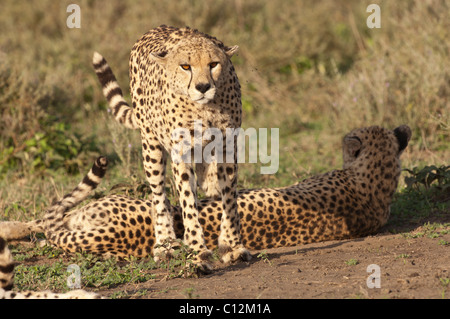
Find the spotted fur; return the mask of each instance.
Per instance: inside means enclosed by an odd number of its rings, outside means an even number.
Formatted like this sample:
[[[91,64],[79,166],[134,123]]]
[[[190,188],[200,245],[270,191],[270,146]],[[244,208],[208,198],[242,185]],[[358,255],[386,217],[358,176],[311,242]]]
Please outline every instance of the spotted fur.
[[[343,169],[335,170],[309,178],[290,186],[278,188],[248,189],[239,191],[238,200],[238,210],[242,224],[241,235],[244,246],[252,250],[299,245],[313,242],[360,237],[375,233],[387,222],[390,212],[390,206],[401,173],[400,156],[407,145],[411,136],[411,132],[408,126],[404,125],[393,130],[389,130],[376,126],[353,130],[343,138]],[[113,195],[92,202],[79,209],[70,211],[65,215],[66,241],[57,241],[57,246],[68,251],[84,251],[102,255],[122,257],[134,256],[143,257],[154,253],[155,238],[153,224],[153,206],[151,202],[117,195]],[[207,247],[211,249],[217,247],[220,234],[220,223],[223,210],[219,200],[205,199],[199,202],[199,221],[203,230]],[[171,208],[174,214],[176,236],[182,239],[184,232],[182,208],[175,206]],[[53,232],[47,229],[47,234]]]
[[[216,160],[209,164],[205,160],[195,165],[196,177],[193,164],[179,158],[183,152],[176,148],[182,137],[174,135],[178,129],[186,129],[190,134],[190,153],[196,144],[200,143],[202,150],[209,141],[205,139],[201,142],[194,134],[195,121],[201,121],[201,131],[211,128],[220,129],[224,138],[224,149],[227,144],[225,137],[227,128],[240,128],[242,111],[240,85],[230,58],[238,50],[237,46],[227,47],[218,39],[190,28],[180,29],[163,25],[148,32],[141,37],[132,48],[130,59],[130,80],[132,107],[124,100],[122,92],[111,69],[104,58],[98,53],[94,53],[93,64],[115,119],[129,128],[140,129],[142,142],[145,173],[153,194],[154,222],[157,251],[165,254],[162,243],[176,238],[174,230],[172,214],[168,206],[165,191],[165,172],[167,152],[172,156],[172,168],[182,208],[184,228],[184,242],[198,252],[198,262],[207,268],[211,251],[207,248],[199,219],[198,204],[196,187],[198,182],[208,196],[220,196],[223,210],[219,240],[220,249],[224,261],[233,261],[240,258],[248,260],[251,256],[241,243],[239,217],[237,213],[236,196],[237,171],[236,138],[234,142],[234,161],[230,163],[222,163]]]

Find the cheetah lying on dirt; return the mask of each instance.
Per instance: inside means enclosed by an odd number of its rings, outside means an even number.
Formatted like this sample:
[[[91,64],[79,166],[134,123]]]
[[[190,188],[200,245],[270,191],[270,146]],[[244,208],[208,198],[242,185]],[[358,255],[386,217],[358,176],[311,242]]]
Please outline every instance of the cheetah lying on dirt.
[[[313,242],[360,237],[374,233],[387,222],[390,212],[390,205],[401,173],[400,156],[410,140],[412,130],[404,125],[391,130],[375,126],[353,130],[343,138],[343,169],[313,176],[289,187],[240,190],[238,198],[238,209],[242,223],[241,236],[245,246],[253,250],[276,247],[293,246]],[[78,209],[69,211],[87,196],[89,192],[97,186],[106,170],[106,158],[100,157],[89,173],[73,192],[67,195],[47,211],[43,219],[26,223],[14,222],[3,222],[0,226],[0,237],[7,239],[18,239],[32,232],[44,232],[50,244],[69,252],[83,251],[108,256],[126,257],[131,256],[142,257],[152,254],[155,241],[151,202],[118,195],[108,196],[92,202]],[[222,208],[219,200],[210,198],[199,201],[199,220],[202,226],[208,248],[212,249],[218,246]],[[183,238],[182,212],[180,207],[172,206],[177,238]]]
[[[172,159],[172,168],[182,209],[184,229],[184,243],[198,252],[196,263],[209,269],[208,260],[212,252],[207,248],[199,220],[199,211],[197,205],[197,182],[208,196],[218,196],[221,200],[222,211],[220,232],[218,241],[219,251],[224,261],[247,260],[252,256],[241,243],[239,217],[237,213],[237,144],[227,146],[226,130],[240,128],[242,111],[240,85],[231,60],[238,47],[228,47],[216,38],[190,28],[176,28],[163,25],[147,32],[133,46],[130,57],[130,84],[132,103],[132,109],[123,97],[122,91],[111,69],[104,58],[98,53],[94,54],[93,65],[115,119],[128,128],[140,129],[145,173],[152,192],[153,222],[155,230],[152,249],[160,253],[170,253],[171,249],[162,248],[161,243],[176,239],[172,215],[167,204],[165,189],[165,170],[168,152]],[[224,138],[223,142],[224,154],[230,151],[230,162],[215,158],[209,162],[203,158],[201,162],[195,164],[196,175],[190,154],[199,145],[202,151],[209,141],[198,137],[195,131],[196,123],[200,123],[199,135],[210,129],[219,130]],[[186,136],[175,135],[182,130],[187,130]],[[187,142],[186,149],[181,150],[182,141]]]

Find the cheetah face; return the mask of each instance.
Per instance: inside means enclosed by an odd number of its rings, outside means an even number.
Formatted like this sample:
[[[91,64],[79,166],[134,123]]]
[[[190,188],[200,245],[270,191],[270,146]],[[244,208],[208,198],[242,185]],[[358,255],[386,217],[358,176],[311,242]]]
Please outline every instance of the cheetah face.
[[[226,47],[222,49],[210,42],[200,41],[195,42],[191,40],[182,42],[168,52],[158,53],[151,53],[151,56],[154,61],[164,67],[167,73],[169,86],[176,94],[186,96],[192,101],[199,104],[206,104],[212,101],[216,94],[217,88],[224,85],[231,57],[237,50],[239,46],[234,46],[230,48]]]

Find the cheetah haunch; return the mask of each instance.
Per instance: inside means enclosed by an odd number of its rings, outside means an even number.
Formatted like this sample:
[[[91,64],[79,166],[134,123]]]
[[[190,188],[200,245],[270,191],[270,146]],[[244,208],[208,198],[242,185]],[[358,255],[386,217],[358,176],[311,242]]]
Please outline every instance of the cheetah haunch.
[[[167,152],[172,156],[172,168],[182,208],[184,228],[184,242],[199,253],[197,262],[208,268],[207,260],[211,254],[206,245],[199,219],[198,204],[196,188],[197,182],[208,196],[221,196],[223,212],[221,219],[221,230],[218,242],[223,261],[233,261],[240,258],[248,260],[251,256],[241,243],[239,218],[236,205],[237,163],[237,146],[235,137],[234,142],[234,161],[230,163],[222,163],[216,160],[209,164],[205,161],[195,164],[196,178],[192,164],[180,159],[184,154],[190,156],[195,143],[200,143],[202,148],[206,147],[207,140],[199,141],[194,137],[194,121],[202,121],[202,132],[210,128],[219,129],[224,137],[227,128],[239,128],[241,124],[241,101],[240,84],[230,59],[237,50],[237,46],[227,47],[217,39],[193,29],[185,28],[180,29],[163,25],[144,34],[133,47],[130,58],[130,84],[133,109],[128,105],[112,71],[103,57],[99,53],[94,54],[93,61],[94,67],[116,120],[129,128],[140,129],[142,142],[145,173],[153,194],[152,204],[154,208],[155,245],[159,247],[164,241],[176,239],[172,215],[168,206],[165,193],[165,171]],[[185,137],[175,135],[178,129],[187,129],[190,133],[188,151],[182,151],[176,148]],[[162,248],[154,248],[157,253],[165,253]],[[231,143],[224,138],[223,146]]]
[[[245,247],[254,250],[276,247],[292,246],[314,242],[360,237],[375,233],[387,222],[390,212],[390,206],[401,173],[400,156],[410,140],[411,132],[408,126],[404,125],[392,130],[375,126],[353,130],[343,138],[343,168],[309,178],[291,186],[279,188],[254,189],[240,190],[238,198],[238,211],[242,222],[241,235]],[[46,214],[42,220],[27,223],[7,222],[0,224],[0,236],[13,239],[22,237],[31,231],[44,232],[52,244],[69,252],[83,251],[103,255],[112,255],[120,257],[134,256],[141,257],[154,253],[153,247],[155,242],[151,202],[117,195],[113,195],[92,202],[77,210],[67,211],[68,204],[59,209],[50,208],[50,223]],[[222,207],[219,200],[205,199],[199,202],[200,221],[208,248],[212,249],[218,245]],[[104,165],[101,170],[92,170],[84,180],[88,186],[80,186],[83,182],[75,189],[92,189],[97,185],[104,170]],[[182,209],[178,206],[173,206],[176,236],[182,238],[184,232]],[[66,199],[74,198],[73,194],[66,195]],[[60,216],[54,216],[54,211],[60,211]]]

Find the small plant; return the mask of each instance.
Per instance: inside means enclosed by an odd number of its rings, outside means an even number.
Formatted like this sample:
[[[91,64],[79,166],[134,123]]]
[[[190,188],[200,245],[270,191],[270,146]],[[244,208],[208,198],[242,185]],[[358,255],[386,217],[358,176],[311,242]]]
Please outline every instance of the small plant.
[[[421,226],[419,231],[410,233],[404,233],[400,234],[405,238],[407,239],[420,238],[426,237],[429,238],[439,238],[446,234],[450,233],[450,223],[433,223],[427,222]],[[445,245],[446,241],[441,239],[440,241],[439,239],[439,244],[444,245]]]
[[[449,242],[445,240],[442,239],[438,241],[438,244],[444,246],[450,245],[450,242]]]
[[[79,173],[79,166],[85,166],[81,158],[97,150],[92,139],[82,137],[76,133],[71,133],[71,128],[69,124],[61,123],[56,122],[43,126],[42,130],[31,136],[19,146],[15,146],[14,144],[8,145],[0,153],[0,173],[6,172],[7,170],[19,168],[33,172],[48,169],[64,169],[67,173],[72,174]]]
[[[32,266],[19,265],[15,268],[15,272],[14,276],[15,280],[15,285],[19,291],[28,289],[33,290],[42,290],[47,289],[47,287],[61,291],[67,291],[68,289],[66,284],[67,276],[66,267],[61,258],[59,260],[48,265],[30,265]]]
[[[391,216],[390,223],[397,223],[406,219],[410,222],[420,222],[431,215],[441,212],[446,212],[450,207],[450,166],[436,166],[432,165],[419,169],[416,167],[412,169],[403,169],[411,175],[405,177],[406,187],[394,195],[394,200],[391,206]],[[428,232],[427,235],[434,236]],[[420,234],[416,234],[413,236],[420,236]]]
[[[400,259],[404,262],[402,263],[406,265],[407,261],[407,259],[411,257],[411,255],[406,253],[403,253],[399,255],[395,258],[398,259]]]
[[[450,278],[439,278],[441,286],[442,286],[442,290],[441,295],[442,299],[445,299],[445,293],[447,289],[450,284]]]
[[[450,189],[450,166],[443,165],[439,167],[433,165],[427,166],[419,170],[416,166],[412,169],[403,169],[412,175],[405,177],[405,181],[407,188],[414,189],[418,190],[423,185],[426,189],[430,189],[434,184],[440,191],[444,192],[448,189]]]
[[[128,293],[127,293],[124,291],[119,291],[115,292],[108,297],[111,299],[124,299],[128,297],[129,297]]]
[[[345,264],[350,265],[348,266],[353,266],[359,264],[359,261],[356,259],[352,258],[350,259],[346,261],[345,260]]]
[[[184,294],[185,294],[187,299],[193,299],[201,297],[199,296],[201,295],[195,294],[194,295],[195,289],[194,287],[189,287],[184,290]]]
[[[183,278],[196,277],[197,275],[198,266],[194,264],[193,259],[196,254],[193,250],[186,245],[180,240],[175,240],[180,246],[172,252],[171,256],[168,260],[162,261],[160,267],[168,270],[167,278],[181,277]],[[167,241],[159,246],[165,247],[167,249],[172,245]]]
[[[260,258],[264,263],[268,263],[271,267],[272,266],[273,262],[269,260],[269,256],[267,252],[267,250],[264,250],[258,254],[257,257],[258,258]]]

